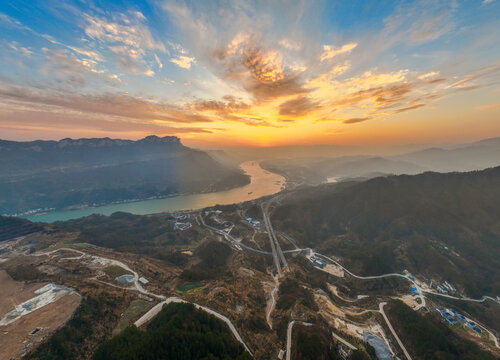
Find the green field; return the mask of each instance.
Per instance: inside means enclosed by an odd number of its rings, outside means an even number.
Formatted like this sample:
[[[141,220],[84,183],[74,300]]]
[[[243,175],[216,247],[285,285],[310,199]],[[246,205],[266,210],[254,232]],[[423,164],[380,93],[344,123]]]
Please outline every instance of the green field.
[[[191,290],[205,286],[204,282],[203,284],[187,284],[175,290],[176,292],[180,294],[184,294],[190,291]]]

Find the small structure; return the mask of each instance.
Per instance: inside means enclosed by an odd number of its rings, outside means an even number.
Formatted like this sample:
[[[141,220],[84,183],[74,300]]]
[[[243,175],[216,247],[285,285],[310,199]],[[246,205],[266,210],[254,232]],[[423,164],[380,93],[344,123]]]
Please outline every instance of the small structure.
[[[122,283],[130,283],[134,282],[134,275],[129,274],[125,274],[116,278],[115,280]]]
[[[281,348],[278,354],[278,358],[279,360],[283,360],[285,355],[285,351],[282,349]]]
[[[149,283],[149,282],[146,278],[142,277],[141,277],[137,280],[140,282],[145,285],[145,284]]]
[[[327,265],[326,262],[320,259],[316,259],[313,261],[313,265],[317,267],[322,269]]]
[[[261,222],[257,220],[250,217],[248,217],[245,219],[252,227],[259,228],[261,227]]]
[[[188,229],[192,227],[192,224],[189,222],[184,222],[186,223],[176,221],[174,224],[174,230],[178,230],[183,231]]]

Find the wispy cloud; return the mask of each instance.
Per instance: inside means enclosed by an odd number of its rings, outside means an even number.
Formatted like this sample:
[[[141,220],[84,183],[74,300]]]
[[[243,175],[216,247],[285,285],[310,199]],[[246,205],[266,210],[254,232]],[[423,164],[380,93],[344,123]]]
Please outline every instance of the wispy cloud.
[[[339,55],[349,53],[359,45],[356,43],[349,43],[344,45],[339,48],[335,48],[334,46],[328,45],[324,45],[323,47],[323,51],[320,56],[320,61],[324,62],[323,61],[331,59]]]

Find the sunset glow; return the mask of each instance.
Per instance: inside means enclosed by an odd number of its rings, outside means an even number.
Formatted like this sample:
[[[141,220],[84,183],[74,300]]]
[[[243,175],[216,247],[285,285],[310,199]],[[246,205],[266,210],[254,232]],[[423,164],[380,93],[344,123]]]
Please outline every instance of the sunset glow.
[[[51,2],[27,3],[23,8],[4,1],[0,6],[0,138],[16,140],[91,137],[139,138],[149,134],[178,136],[191,145],[242,145],[265,146],[296,144],[388,144],[468,141],[500,135],[500,39],[498,35],[500,7],[499,1],[415,1],[407,2],[293,1],[252,2],[252,7],[243,2],[181,1],[105,2],[88,5],[81,3]]]

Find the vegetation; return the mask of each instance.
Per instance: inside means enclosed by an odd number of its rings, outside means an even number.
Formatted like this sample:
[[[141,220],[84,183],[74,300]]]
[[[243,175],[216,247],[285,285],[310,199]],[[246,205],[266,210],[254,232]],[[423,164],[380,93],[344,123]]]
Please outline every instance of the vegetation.
[[[395,328],[410,354],[415,355],[415,359],[438,360],[442,359],[481,360],[496,359],[493,355],[480,349],[479,346],[472,342],[461,338],[449,329],[447,325],[431,315],[427,315],[423,316],[409,307],[399,300],[394,300],[390,302],[386,312]]]
[[[59,209],[76,206],[101,204],[119,201],[147,198],[182,193],[215,191],[248,184],[250,179],[239,168],[222,165],[204,152],[184,147],[176,137],[159,138],[152,136],[138,141],[102,139],[86,139],[74,140],[22,142],[0,141],[0,213],[15,213],[33,209],[48,208]]]
[[[193,304],[177,303],[171,303],[163,308],[161,312],[156,316],[145,331],[140,330],[133,326],[127,328],[120,334],[102,345],[94,355],[93,360],[114,360],[169,359],[173,360],[206,359],[234,359],[238,360],[251,359],[250,355],[238,341],[233,338],[224,322],[201,310],[196,309]]]
[[[216,278],[222,276],[226,271],[227,262],[232,252],[231,248],[225,243],[217,241],[207,241],[196,248],[195,254],[201,261],[190,268],[185,270],[181,274],[181,279],[188,281],[198,281]]]
[[[470,296],[475,297],[487,294],[495,295],[500,293],[500,280],[498,276],[500,243],[500,228],[497,223],[500,216],[500,167],[477,172],[440,174],[426,173],[415,176],[393,176],[373,179],[362,183],[344,183],[321,186],[296,192],[285,204],[277,208],[272,218],[275,228],[287,232],[300,242],[303,247],[310,246],[325,252],[331,251],[343,258],[349,268],[358,273],[373,275],[391,272],[400,272],[404,269],[433,278],[437,275],[458,285]]]
[[[317,306],[314,300],[314,296],[310,290],[300,285],[298,281],[291,279],[287,279],[281,283],[279,289],[279,295],[277,305],[276,305],[278,309],[286,310],[294,306],[298,302],[312,310],[317,310]]]
[[[27,235],[32,233],[41,231],[44,229],[41,225],[33,223],[27,220],[11,217],[0,216],[0,242],[18,237]]]
[[[123,275],[131,275],[131,273],[130,273],[121,267],[116,265],[112,265],[103,269],[104,272],[112,279],[114,279]]]
[[[305,326],[300,324],[296,324],[293,330],[294,346],[292,348],[292,358],[306,360],[332,360],[341,359],[334,349],[333,343],[327,330],[316,326]]]
[[[166,246],[183,246],[200,241],[203,237],[203,233],[195,227],[185,231],[174,231],[171,221],[173,219],[168,215],[158,215],[142,216],[121,212],[117,212],[109,216],[95,215],[65,222],[57,225],[60,230],[72,232],[80,232],[77,241],[127,252],[150,255],[162,259],[169,259],[172,249],[166,249]]]
[[[119,317],[119,309],[123,306],[124,300],[122,297],[118,297],[104,293],[93,296],[85,296],[69,322],[56,332],[32,352],[27,354],[25,359],[49,360],[66,360],[86,358],[86,354],[95,350],[99,344],[103,342],[110,334]]]

